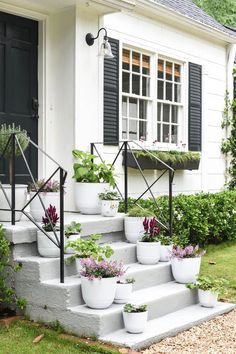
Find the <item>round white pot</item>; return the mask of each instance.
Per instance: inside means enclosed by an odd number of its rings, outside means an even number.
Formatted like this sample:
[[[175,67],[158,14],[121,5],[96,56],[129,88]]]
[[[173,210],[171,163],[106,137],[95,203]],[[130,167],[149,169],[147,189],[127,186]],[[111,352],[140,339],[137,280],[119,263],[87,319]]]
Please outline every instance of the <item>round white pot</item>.
[[[81,273],[80,275],[82,269],[81,260],[81,258],[77,258],[75,259],[76,267],[76,272],[77,272],[79,277],[81,277]]]
[[[115,296],[117,278],[116,277],[110,278],[106,278],[90,280],[86,277],[81,276],[81,281],[82,295],[85,302],[88,307],[96,309],[102,309],[107,308],[111,305],[114,300]]]
[[[160,261],[165,262],[169,261],[170,259],[171,253],[170,253],[172,249],[172,245],[161,245],[160,248]]]
[[[46,209],[48,208],[50,204],[56,207],[57,213],[61,212],[60,211],[60,193],[58,192],[43,192],[39,193],[43,203]],[[32,201],[30,204],[30,212],[35,221],[40,222],[42,221],[42,218],[45,214],[45,212],[38,196],[36,196]],[[30,199],[34,196],[36,192],[30,192]]]
[[[27,185],[20,184],[16,184],[15,187],[15,209],[19,210],[23,208],[27,201]],[[1,188],[0,190],[0,207],[4,209],[8,209],[10,208],[6,198]],[[0,211],[0,221],[3,222],[7,222],[11,221],[11,211]],[[11,185],[9,184],[1,184],[4,189],[9,200],[9,201],[11,205],[11,195],[12,197],[11,190]],[[22,214],[21,212],[17,212],[16,211],[15,216],[16,221],[20,221]]]
[[[72,241],[76,241],[79,237],[80,239],[80,234],[74,234],[72,235],[71,235],[68,237],[65,236],[64,246],[65,246],[69,243],[68,242]],[[70,247],[70,248],[65,249],[64,252],[66,254],[73,254],[75,253],[74,249]]]
[[[101,203],[101,215],[107,217],[112,217],[116,216],[116,215],[118,211],[119,205],[119,201],[115,200],[102,200]]]
[[[141,237],[144,231],[143,225],[144,217],[130,217],[126,216],[124,219],[124,226],[126,239],[131,243],[136,243]]]
[[[198,289],[198,293],[199,301],[202,307],[207,307],[211,308],[216,306],[217,305],[218,295],[219,294],[213,293],[210,291],[204,291],[200,289]]]
[[[37,241],[38,251],[40,255],[40,256],[45,257],[56,258],[60,256],[60,250],[44,233],[40,231],[37,231]],[[56,238],[53,232],[48,232],[51,238],[52,239],[56,242],[57,242]],[[60,240],[60,232],[56,232],[59,242]]]
[[[127,332],[132,333],[142,333],[144,330],[146,326],[148,317],[148,312],[146,311],[147,312],[131,313],[123,312],[123,316],[125,328]]]
[[[117,283],[116,291],[115,296],[114,302],[116,303],[123,304],[127,303],[129,300],[131,296],[133,287],[133,284],[127,284]]]
[[[144,242],[138,241],[137,244],[137,257],[138,261],[142,264],[149,265],[158,263],[158,262],[160,259],[160,242]]]
[[[101,193],[105,192],[105,190],[109,188],[109,184],[107,183],[78,183],[78,181],[75,185],[75,200],[76,208],[83,214],[100,214],[101,210],[101,202],[99,199],[98,195]]]
[[[195,258],[188,258],[180,259],[180,260],[176,258],[171,259],[171,263],[172,271],[174,278],[177,282],[185,284],[187,283],[196,282],[196,278],[200,271],[201,259],[201,257],[197,257]]]

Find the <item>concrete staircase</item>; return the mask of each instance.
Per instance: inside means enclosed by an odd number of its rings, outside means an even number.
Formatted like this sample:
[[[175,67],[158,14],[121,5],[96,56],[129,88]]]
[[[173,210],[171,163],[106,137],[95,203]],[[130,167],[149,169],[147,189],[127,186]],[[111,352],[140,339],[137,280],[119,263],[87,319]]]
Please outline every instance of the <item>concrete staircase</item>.
[[[135,278],[134,291],[130,302],[138,304],[147,303],[149,312],[148,325],[144,333],[140,334],[128,334],[124,329],[122,314],[123,305],[113,304],[110,308],[102,310],[89,309],[84,303],[81,292],[81,282],[76,273],[75,265],[65,265],[65,284],[60,284],[59,279],[59,259],[53,258],[43,258],[38,256],[36,244],[36,229],[29,221],[22,221],[15,226],[5,225],[7,238],[12,244],[13,258],[22,264],[22,269],[16,274],[15,285],[18,296],[24,297],[27,301],[26,313],[32,320],[48,322],[58,320],[64,327],[68,331],[76,334],[89,336],[94,335],[105,341],[134,348],[142,348],[165,337],[170,336],[216,316],[229,311],[236,306],[232,304],[219,303],[215,309],[207,309],[198,305],[196,291],[189,291],[184,285],[174,282],[169,263],[164,262],[151,266],[145,266],[137,263],[136,254],[136,245],[125,242],[123,231],[123,214],[113,218],[106,218],[99,216],[86,216],[73,213],[65,213],[65,223],[75,220],[82,224],[83,232],[81,236],[85,237],[92,233],[103,233],[102,242],[111,244],[115,252],[113,258],[124,262],[127,266],[127,274]]]

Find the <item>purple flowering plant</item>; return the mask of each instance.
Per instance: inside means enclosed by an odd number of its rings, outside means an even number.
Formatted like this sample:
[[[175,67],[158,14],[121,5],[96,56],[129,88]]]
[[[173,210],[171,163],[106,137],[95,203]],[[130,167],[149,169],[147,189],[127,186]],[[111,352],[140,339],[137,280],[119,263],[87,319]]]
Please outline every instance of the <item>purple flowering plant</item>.
[[[179,260],[187,258],[194,258],[203,256],[205,253],[205,251],[200,249],[198,245],[197,244],[196,246],[190,245],[183,247],[177,245],[173,245],[171,252],[171,256],[172,260],[174,258],[180,259]]]
[[[106,261],[108,260],[97,261],[91,257],[89,258],[85,258],[80,260],[82,268],[81,275],[82,276],[83,276],[89,279],[89,280],[106,278],[117,277],[123,276],[125,273],[125,271],[123,263],[115,261]]]
[[[48,232],[52,231],[56,229],[57,223],[59,219],[59,217],[56,211],[56,207],[50,204],[50,205],[46,211],[48,212],[46,213],[45,211],[45,215],[46,216],[42,217],[43,229]]]
[[[35,186],[33,183],[30,183],[28,187],[28,191],[32,191],[35,192],[41,188],[42,188],[41,192],[43,193],[52,192],[59,192],[60,187],[60,183],[56,180],[49,180],[45,185],[45,179],[42,179],[35,182]]]
[[[158,228],[158,223],[155,217],[154,217],[150,219],[146,217],[145,218],[143,222],[144,232],[144,233],[141,239],[142,242],[158,242],[159,240],[159,236],[161,231],[159,227]]]

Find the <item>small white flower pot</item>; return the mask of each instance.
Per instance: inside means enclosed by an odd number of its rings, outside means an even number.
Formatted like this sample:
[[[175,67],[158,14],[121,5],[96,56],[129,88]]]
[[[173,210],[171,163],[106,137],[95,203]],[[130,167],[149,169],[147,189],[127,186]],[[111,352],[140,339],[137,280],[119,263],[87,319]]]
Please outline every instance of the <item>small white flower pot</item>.
[[[124,219],[124,224],[125,236],[129,243],[136,243],[141,237],[144,231],[143,223],[144,219],[144,217],[130,217],[126,216]]]
[[[123,316],[124,324],[126,331],[130,333],[142,333],[144,330],[147,324],[148,315],[148,311],[144,312],[134,313],[131,313],[123,312]]]
[[[37,241],[38,251],[40,255],[40,256],[44,257],[55,258],[60,257],[60,250],[44,233],[40,231],[37,231]],[[56,237],[55,236],[53,232],[48,232],[48,233],[53,240],[57,243]],[[56,232],[59,241],[60,243],[60,232]]]
[[[201,259],[201,257],[197,257],[193,258],[186,258],[182,259],[172,258],[171,261],[171,266],[174,279],[179,283],[184,283],[182,284],[191,283],[195,283],[196,282],[196,278],[198,275],[200,271]]]
[[[60,209],[60,193],[58,192],[40,192],[39,194],[46,209],[51,205],[56,207],[56,210],[59,215]],[[32,201],[30,204],[30,212],[35,221],[40,222],[42,221],[42,217],[46,214],[45,213],[38,195]],[[30,198],[32,198],[36,193],[37,192],[30,192]]]
[[[137,244],[137,258],[140,264],[150,265],[158,263],[160,259],[160,242],[144,242],[138,241]]]
[[[119,206],[119,201],[117,200],[102,200],[101,203],[101,215],[107,217],[113,217],[117,215]]]
[[[16,184],[15,187],[15,209],[21,210],[23,208],[27,201],[27,185],[20,184]],[[5,196],[1,188],[0,190],[0,207],[3,209],[10,209],[9,205]],[[11,221],[11,211],[0,211],[0,221],[3,222],[7,222]],[[5,192],[10,203],[11,205],[11,195],[12,197],[11,189],[11,185],[9,184],[2,184],[2,186]],[[22,216],[22,212],[17,212],[16,211],[15,216],[16,221],[20,221]]]
[[[170,260],[171,253],[172,247],[172,245],[161,245],[160,248],[160,261],[165,262],[171,261]]]
[[[109,307],[113,302],[115,297],[117,277],[97,279],[90,280],[86,277],[82,276],[81,279],[81,283],[82,295],[85,302],[88,307],[96,309],[104,309]]]
[[[65,236],[65,240],[64,244],[65,248],[66,246],[68,243],[68,242],[72,241],[76,241],[79,237],[80,239],[80,234],[74,234],[72,235],[68,236],[70,237]],[[75,253],[74,249],[70,247],[70,248],[65,249],[64,252],[66,254],[73,254]]]
[[[121,304],[125,304],[125,303],[129,302],[130,297],[131,297],[133,286],[134,285],[129,283],[127,284],[117,283],[117,285],[114,302],[117,303]]]
[[[104,192],[109,188],[109,184],[107,183],[81,183],[77,182],[75,185],[75,200],[76,208],[83,214],[100,214],[101,212],[101,202],[99,199],[99,194]]]
[[[200,289],[198,289],[198,294],[200,305],[204,307],[212,308],[216,306],[217,305],[218,295],[217,293],[213,293],[210,291],[204,291]]]

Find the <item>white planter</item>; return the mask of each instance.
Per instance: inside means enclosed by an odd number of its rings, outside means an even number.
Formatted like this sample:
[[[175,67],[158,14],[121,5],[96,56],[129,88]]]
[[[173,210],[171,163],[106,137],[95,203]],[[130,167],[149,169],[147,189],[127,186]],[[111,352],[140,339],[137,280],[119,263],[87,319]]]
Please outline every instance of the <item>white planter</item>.
[[[23,208],[27,201],[27,185],[20,184],[16,184],[15,187],[15,209],[19,210]],[[0,190],[0,207],[4,209],[8,209],[10,208],[6,198],[1,188]],[[7,222],[11,221],[11,211],[0,211],[0,221],[3,222]],[[4,189],[9,200],[9,201],[11,205],[11,195],[12,197],[11,190],[11,185],[9,184],[1,184]],[[15,215],[15,219],[16,221],[20,221],[22,214],[21,212],[16,212]]]
[[[111,305],[114,300],[115,296],[117,278],[116,277],[110,278],[106,278],[90,280],[86,277],[81,276],[81,281],[82,295],[85,302],[88,307],[96,309],[102,309],[107,308]]]
[[[144,231],[143,223],[144,219],[144,217],[130,217],[126,216],[124,219],[124,226],[126,239],[131,243],[136,243],[141,237]]]
[[[75,200],[76,208],[83,214],[100,214],[101,212],[101,202],[99,199],[99,194],[104,192],[109,188],[109,184],[107,183],[78,183],[78,181],[75,185]]]
[[[174,277],[177,282],[185,284],[188,283],[196,282],[196,278],[198,275],[200,271],[201,259],[201,257],[198,257],[194,258],[188,258],[180,259],[180,260],[176,258],[171,259],[171,263],[172,271]]]
[[[218,294],[214,293],[213,293],[210,291],[204,291],[200,289],[198,289],[198,293],[199,301],[201,305],[201,306],[211,308],[216,306],[217,304]]]
[[[119,205],[119,201],[115,200],[101,200],[101,215],[107,217],[112,217],[116,216],[116,215],[118,211]]]
[[[160,242],[144,242],[138,241],[137,244],[137,258],[140,263],[143,264],[149,265],[158,263],[158,262],[160,259]]]
[[[81,260],[81,258],[77,258],[75,260],[76,268],[76,272],[77,272],[79,277],[82,275],[80,274],[82,269]]]
[[[79,237],[80,239],[80,234],[75,234],[71,235],[68,237],[65,236],[64,246],[67,247],[65,246],[69,243],[68,242],[72,241],[76,241]],[[70,248],[65,249],[64,252],[66,254],[73,254],[75,253],[74,249],[70,247]]]
[[[38,251],[40,255],[40,256],[45,257],[55,258],[60,257],[60,250],[44,233],[40,231],[37,231],[37,241]],[[48,232],[48,233],[52,239],[56,242],[57,242],[56,238],[53,232]],[[59,241],[60,241],[60,232],[57,231],[56,233]]]
[[[169,261],[170,259],[171,253],[170,253],[172,249],[173,246],[171,245],[161,245],[160,248],[160,261],[165,262]]]
[[[146,326],[148,317],[148,312],[146,311],[147,312],[131,313],[123,312],[123,316],[125,328],[127,332],[132,333],[142,333],[144,330]]]
[[[129,302],[130,297],[131,297],[133,286],[133,284],[127,284],[117,283],[117,285],[114,302],[117,303],[121,304],[125,304],[125,303]]]
[[[60,211],[60,193],[58,192],[43,192],[39,193],[43,203],[46,209],[48,208],[50,204],[56,207],[57,213],[61,212]],[[45,214],[45,212],[38,196],[36,196],[32,201],[30,204],[30,212],[35,221],[40,222],[42,221],[42,218]],[[34,196],[36,192],[30,192],[30,199]]]

